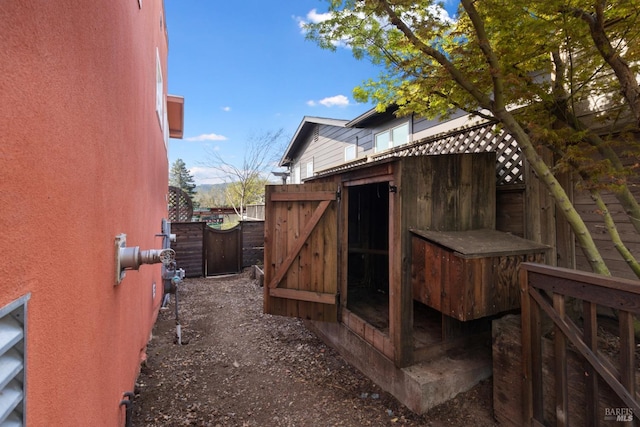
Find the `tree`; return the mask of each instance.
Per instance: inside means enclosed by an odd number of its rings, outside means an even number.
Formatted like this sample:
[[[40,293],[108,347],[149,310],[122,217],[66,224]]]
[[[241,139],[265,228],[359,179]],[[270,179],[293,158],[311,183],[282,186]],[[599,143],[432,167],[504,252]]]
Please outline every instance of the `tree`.
[[[358,59],[366,57],[385,68],[378,80],[370,80],[353,91],[358,100],[376,102],[379,111],[395,103],[399,116],[414,113],[428,118],[443,117],[458,109],[495,121],[517,141],[524,156],[555,201],[571,227],[593,271],[606,275],[610,273],[587,228],[555,174],[567,170],[575,172],[602,210],[604,222],[620,252],[640,278],[640,266],[620,240],[615,225],[600,194],[604,190],[611,190],[623,205],[636,229],[640,233],[640,208],[627,186],[628,177],[638,175],[638,166],[625,167],[614,149],[616,144],[623,142],[633,147],[628,137],[638,130],[638,121],[625,120],[629,114],[635,115],[634,80],[630,82],[623,66],[640,61],[638,45],[640,9],[621,1],[612,6],[603,0],[575,0],[569,9],[566,2],[557,0],[482,0],[461,0],[457,20],[449,20],[435,1],[394,0],[331,0],[330,5],[331,19],[308,26],[310,37],[329,50],[346,43]],[[548,165],[538,153],[542,147],[549,148],[557,158],[557,165]],[[626,155],[638,157],[637,145]],[[616,130],[603,136],[607,128]],[[594,160],[594,153],[599,153],[600,159]]]
[[[211,208],[224,206],[224,191],[221,186],[213,185],[206,189],[201,187],[196,187],[196,195],[194,196],[194,200],[198,205],[200,207]]]
[[[248,139],[243,157],[239,165],[224,159],[218,151],[212,150],[208,151],[208,156],[204,164],[218,172],[227,185],[225,193],[227,202],[232,206],[239,217],[243,216],[246,205],[250,203],[256,203],[263,200],[265,186],[269,180],[268,176],[271,168],[276,164],[277,154],[282,151],[283,129],[275,131],[269,131],[257,136],[253,136]]]
[[[178,158],[171,167],[169,175],[169,183],[170,185],[181,189],[187,193],[193,201],[196,194],[195,189],[196,185],[193,177],[186,167],[186,165],[182,159]]]
[[[244,185],[239,181],[233,182],[227,185],[225,189],[225,200],[227,200],[232,207],[245,207],[251,204],[259,204],[264,203],[265,187],[270,182],[268,178],[262,177],[258,177]]]

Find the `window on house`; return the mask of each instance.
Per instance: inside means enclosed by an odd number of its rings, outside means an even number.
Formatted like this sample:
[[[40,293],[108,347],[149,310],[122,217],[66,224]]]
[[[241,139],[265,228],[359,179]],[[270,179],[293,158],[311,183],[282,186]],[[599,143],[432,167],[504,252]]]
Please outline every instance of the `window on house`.
[[[299,184],[301,183],[300,170],[300,166],[298,165],[294,166],[292,183],[295,184]]]
[[[375,135],[375,151],[379,152],[408,143],[409,137],[409,123],[405,123],[401,125],[388,130],[386,130]]]
[[[156,49],[156,110],[160,124],[162,130],[164,127],[165,113],[164,104],[164,91],[162,71],[161,63],[158,49]]]
[[[345,148],[344,157],[345,161],[348,161],[356,159],[356,155],[357,151],[355,145],[349,145]]]
[[[0,425],[24,426],[25,393],[25,331],[26,303],[30,296],[25,296],[0,309]]]
[[[313,161],[311,161],[307,163],[306,168],[306,177],[309,178],[313,176],[314,170],[313,165]]]

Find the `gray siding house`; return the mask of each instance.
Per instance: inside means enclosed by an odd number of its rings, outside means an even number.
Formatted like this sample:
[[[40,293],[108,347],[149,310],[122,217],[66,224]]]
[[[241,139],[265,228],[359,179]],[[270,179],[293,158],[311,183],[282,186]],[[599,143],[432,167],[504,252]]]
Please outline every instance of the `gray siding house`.
[[[350,121],[308,116],[304,117],[280,160],[280,165],[289,169],[289,183],[297,184],[315,176],[321,172],[399,147],[434,135],[447,133],[455,129],[479,123],[477,118],[472,118],[464,112],[456,112],[447,121],[429,120],[413,116],[395,117],[395,107],[381,113],[373,109]]]

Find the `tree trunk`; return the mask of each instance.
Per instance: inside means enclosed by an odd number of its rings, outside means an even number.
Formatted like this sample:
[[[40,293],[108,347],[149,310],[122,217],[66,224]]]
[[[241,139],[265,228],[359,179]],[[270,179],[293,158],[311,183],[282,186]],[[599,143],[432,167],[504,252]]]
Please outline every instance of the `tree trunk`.
[[[525,157],[539,178],[545,185],[556,203],[564,215],[576,236],[578,242],[586,257],[593,271],[600,274],[610,276],[610,272],[597,248],[587,227],[573,205],[565,191],[548,166],[540,157],[534,147],[529,137],[521,126],[509,112],[504,109],[502,110],[493,112],[495,116],[516,139]]]

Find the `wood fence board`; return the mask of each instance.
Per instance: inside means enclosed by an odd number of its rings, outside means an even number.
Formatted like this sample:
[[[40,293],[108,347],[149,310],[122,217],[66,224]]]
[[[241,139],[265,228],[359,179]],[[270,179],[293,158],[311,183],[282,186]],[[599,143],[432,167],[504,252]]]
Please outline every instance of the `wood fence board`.
[[[200,277],[204,275],[203,246],[203,236],[205,223],[199,222],[173,222],[171,225],[171,232],[176,235],[176,241],[171,243],[171,248],[175,250],[176,254],[176,261],[179,268],[184,268],[186,277]]]

